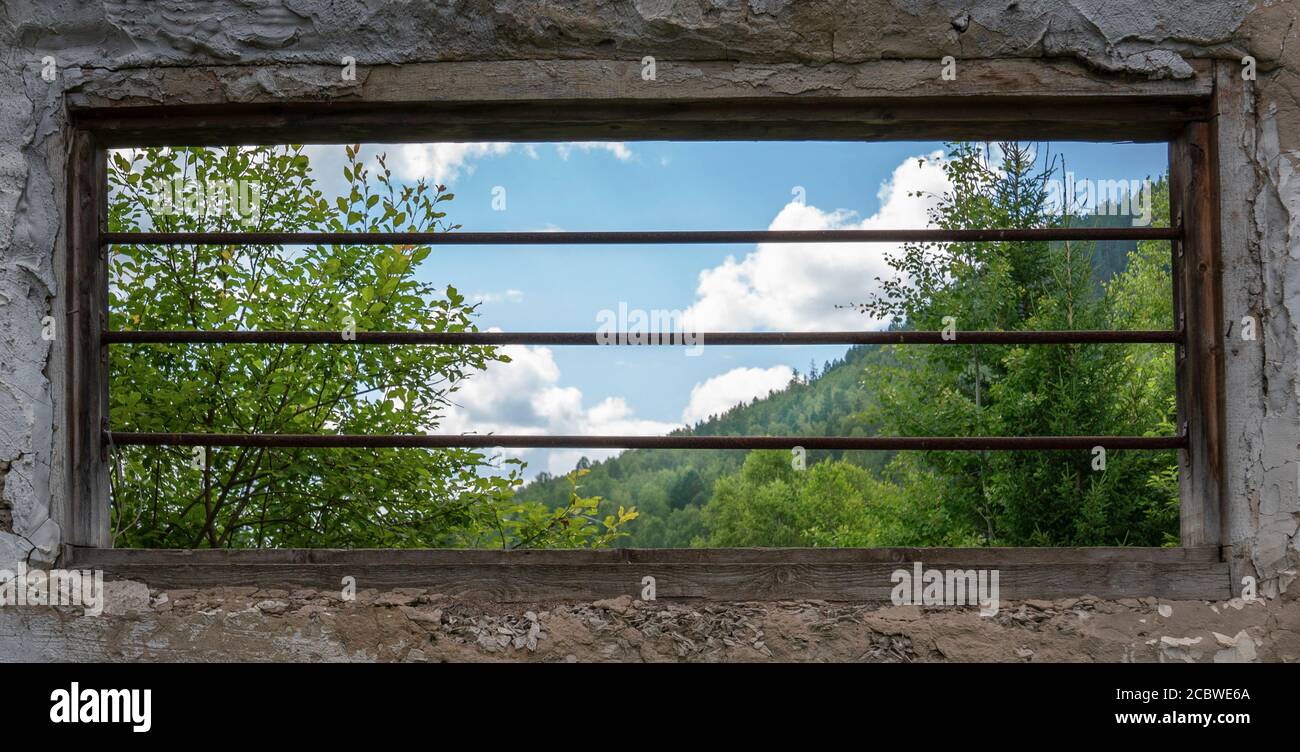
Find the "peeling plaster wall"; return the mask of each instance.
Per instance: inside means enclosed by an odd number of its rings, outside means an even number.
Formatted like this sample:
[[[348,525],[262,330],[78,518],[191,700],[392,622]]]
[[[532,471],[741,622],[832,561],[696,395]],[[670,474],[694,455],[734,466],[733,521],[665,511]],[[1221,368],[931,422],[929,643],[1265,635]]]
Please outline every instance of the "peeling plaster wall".
[[[1291,594],[1273,600],[1171,601],[1148,598],[1107,601],[1091,597],[1004,603],[996,615],[982,617],[977,608],[936,608],[810,601],[697,603],[642,602],[627,596],[588,603],[499,604],[468,601],[418,589],[362,590],[349,602],[335,592],[237,587],[206,590],[153,590],[139,582],[109,582],[103,616],[80,617],[76,608],[0,609],[0,660],[51,661],[245,661],[558,662],[1101,662],[1300,663],[1300,601]]]
[[[1227,371],[1229,506],[1225,529],[1239,573],[1261,576],[1267,593],[1284,589],[1298,564],[1300,399],[1297,363],[1300,359],[1300,81],[1297,77],[1297,3],[1286,0],[1134,0],[1007,0],[965,3],[958,0],[533,0],[453,0],[432,3],[394,0],[212,0],[87,0],[7,0],[0,13],[0,568],[19,560],[49,565],[59,549],[63,478],[60,427],[63,404],[62,296],[65,102],[267,101],[287,97],[326,99],[356,93],[371,66],[424,62],[595,60],[634,62],[649,54],[663,65],[701,63],[746,64],[751,77],[764,66],[783,64],[781,86],[798,88],[798,65],[819,69],[883,59],[1072,59],[1096,71],[1178,79],[1193,75],[1189,59],[1257,57],[1259,72],[1220,142],[1225,179],[1223,215],[1241,220],[1225,228],[1225,305],[1230,322],[1252,314],[1261,320],[1261,341],[1230,343]],[[293,66],[338,65],[344,55],[356,57],[362,82],[323,82]],[[186,86],[165,83],[162,71],[191,76]],[[54,82],[40,76],[47,55],[58,68]],[[47,315],[57,324],[53,342],[40,336]]]

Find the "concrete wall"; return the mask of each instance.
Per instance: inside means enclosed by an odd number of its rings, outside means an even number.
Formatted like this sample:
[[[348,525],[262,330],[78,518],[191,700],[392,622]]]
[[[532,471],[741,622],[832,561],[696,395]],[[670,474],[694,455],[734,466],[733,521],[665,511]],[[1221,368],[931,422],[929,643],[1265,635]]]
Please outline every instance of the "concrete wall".
[[[290,661],[763,662],[1300,662],[1300,598],[1209,603],[1148,598],[1107,601],[1091,597],[1006,603],[994,617],[981,616],[977,609],[792,601],[735,603],[641,602],[629,596],[586,603],[501,604],[469,601],[419,589],[362,590],[349,602],[336,593],[313,590],[262,590],[252,587],[160,591],[135,582],[109,582],[106,612],[97,618],[80,617],[77,609],[0,609],[0,661]]]
[[[1147,0],[1124,3],[1107,0],[863,0],[794,2],[790,0],[541,0],[474,0],[438,2],[288,0],[134,1],[10,0],[0,7],[0,568],[21,560],[50,565],[59,549],[65,467],[61,456],[65,338],[42,339],[42,319],[64,322],[63,225],[66,103],[263,101],[355,97],[386,64],[516,61],[512,70],[535,68],[545,91],[565,95],[565,77],[547,73],[546,61],[587,60],[597,70],[617,70],[649,55],[680,77],[703,65],[738,83],[794,94],[842,85],[828,71],[851,78],[854,65],[882,59],[982,59],[1071,61],[1097,73],[1179,79],[1194,75],[1189,61],[1203,57],[1238,63],[1248,53],[1258,61],[1258,75],[1224,117],[1220,143],[1224,206],[1225,312],[1229,322],[1258,316],[1263,336],[1255,342],[1231,341],[1227,355],[1229,509],[1225,528],[1239,573],[1259,576],[1265,594],[1277,594],[1295,575],[1300,524],[1299,462],[1300,262],[1300,83],[1294,63],[1300,53],[1295,3],[1282,0]],[[322,75],[320,65],[335,71],[343,55],[357,59],[358,82]],[[40,75],[48,57],[58,69],[53,82]],[[524,85],[503,77],[501,88]]]

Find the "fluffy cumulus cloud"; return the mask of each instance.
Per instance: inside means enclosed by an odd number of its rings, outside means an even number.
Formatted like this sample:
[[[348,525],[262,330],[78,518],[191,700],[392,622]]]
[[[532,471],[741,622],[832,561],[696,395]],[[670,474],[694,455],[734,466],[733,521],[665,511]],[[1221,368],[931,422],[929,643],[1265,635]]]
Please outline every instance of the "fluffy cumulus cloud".
[[[622,397],[609,397],[590,405],[579,388],[562,385],[562,374],[550,347],[504,346],[500,350],[511,358],[511,363],[496,363],[471,377],[453,397],[455,405],[444,417],[439,433],[642,435],[661,435],[785,387],[792,377],[792,368],[782,365],[769,368],[737,368],[699,383],[693,388],[680,422],[657,421],[637,417],[632,406]],[[618,454],[618,450],[575,449],[569,450],[507,449],[504,454],[528,460],[530,475],[542,470],[559,475],[572,470],[580,456],[597,459]]]
[[[858,330],[882,325],[854,311],[835,307],[864,300],[877,286],[876,278],[890,279],[894,271],[885,263],[885,255],[899,251],[896,244],[761,244],[742,258],[728,257],[721,265],[700,272],[695,301],[686,314],[692,327],[702,331],[748,330]],[[879,189],[880,209],[866,219],[846,210],[827,211],[810,204],[795,201],[785,206],[770,224],[770,230],[919,229],[927,226],[928,210],[950,185],[943,171],[943,153],[938,151],[903,161]]]
[[[423,178],[437,184],[445,184],[455,179],[462,170],[473,171],[472,161],[487,157],[504,155],[510,152],[514,145],[510,143],[439,143],[403,144],[398,149],[398,159],[389,161],[390,165],[399,176],[407,180]]]
[[[780,365],[767,368],[740,367],[710,378],[692,387],[689,403],[683,412],[682,421],[688,425],[692,425],[711,416],[721,414],[735,406],[770,394],[785,387],[792,380],[793,372],[789,366]]]
[[[400,177],[407,180],[414,180],[423,177],[435,183],[446,184],[454,180],[463,172],[472,173],[477,160],[518,152],[531,159],[539,159],[539,154],[536,145],[501,142],[465,142],[461,143],[428,143],[399,145],[396,160],[390,160],[389,164]],[[629,161],[634,157],[630,148],[624,142],[567,142],[556,144],[557,154],[566,161],[576,152],[608,152],[621,161]]]
[[[580,388],[561,385],[561,373],[550,347],[505,346],[499,349],[511,358],[511,363],[496,363],[471,377],[453,397],[456,406],[446,416],[439,431],[447,433],[552,434],[662,435],[676,428],[678,424],[637,418],[631,406],[621,397],[610,397],[588,406]],[[615,450],[552,450],[510,449],[506,454],[529,460],[530,474],[542,470],[554,473],[570,472],[581,456],[597,459],[617,454]]]

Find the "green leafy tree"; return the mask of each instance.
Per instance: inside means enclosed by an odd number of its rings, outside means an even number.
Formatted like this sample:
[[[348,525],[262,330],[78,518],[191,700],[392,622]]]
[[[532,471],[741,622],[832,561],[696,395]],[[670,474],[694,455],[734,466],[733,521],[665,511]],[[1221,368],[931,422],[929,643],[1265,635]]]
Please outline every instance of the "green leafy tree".
[[[932,497],[907,493],[864,468],[843,460],[826,460],[799,471],[792,467],[789,452],[757,451],[750,453],[739,473],[718,479],[713,496],[702,513],[709,534],[697,542],[701,545],[729,547],[755,546],[850,547],[942,545],[972,545],[977,539],[973,533],[960,531],[960,526],[947,517],[948,511]],[[930,477],[917,473],[916,483],[934,483]]]
[[[669,493],[670,502],[674,508],[682,508],[688,506],[697,506],[707,495],[708,490],[698,471],[694,468],[688,468],[671,487]]]
[[[877,392],[877,402],[868,413],[885,433],[900,435],[1083,435],[1152,434],[1167,428],[1172,387],[1169,352],[1138,345],[893,347],[894,360],[873,362],[865,379]],[[883,283],[880,294],[861,307],[902,327],[939,330],[954,321],[958,330],[1036,330],[1132,328],[1160,320],[1159,329],[1170,326],[1167,255],[1162,268],[1155,247],[1143,245],[1135,255],[1135,265],[1098,291],[1092,246],[1081,243],[980,243],[910,244],[889,261],[898,274]],[[933,452],[894,460],[914,481],[918,470],[932,477],[918,488],[938,494],[963,527],[978,531],[986,545],[1152,545],[1168,539],[1167,489],[1150,482],[1173,462],[1169,453],[1111,451],[1104,470],[1093,468],[1094,456],[1086,452]],[[1061,226],[1078,218],[1050,216],[1046,207],[1047,183],[1060,166],[1024,144],[1000,144],[996,151],[978,145],[954,144],[945,170],[953,186],[931,213],[932,224],[944,228]]]
[[[511,498],[520,481],[519,462],[500,463],[469,449],[327,449],[236,447],[193,452],[188,448],[114,448],[113,527],[118,546],[195,547],[397,547],[477,544],[500,546],[607,545],[635,512],[619,514],[612,529],[587,520],[593,503],[575,494],[559,512]],[[470,374],[507,359],[490,347],[413,346],[338,345],[135,345],[111,349],[111,419],[118,430],[228,433],[417,434],[435,431],[453,395]],[[415,273],[430,246],[347,246],[205,245],[186,247],[140,244],[111,248],[110,326],[115,329],[399,331],[473,332],[474,307],[450,284],[440,291]],[[441,185],[395,183],[381,155],[374,173],[358,158],[359,147],[348,146],[342,173],[348,187],[336,198],[318,191],[303,146],[284,147],[152,148],[112,154],[110,161],[109,230],[220,231],[453,231],[443,207],[455,197]],[[232,184],[261,198],[229,205],[223,187]],[[171,201],[158,201],[159,186],[201,186],[203,191],[171,192]]]
[[[578,479],[588,474],[589,470],[581,469],[568,474],[569,494],[565,505],[552,509],[541,504],[518,501],[490,508],[495,515],[494,524],[486,527],[465,529],[458,537],[460,546],[475,548],[568,548],[605,547],[627,535],[625,527],[639,516],[635,508],[617,507],[616,512],[602,516],[599,510],[602,499],[597,496],[586,497],[579,494]]]

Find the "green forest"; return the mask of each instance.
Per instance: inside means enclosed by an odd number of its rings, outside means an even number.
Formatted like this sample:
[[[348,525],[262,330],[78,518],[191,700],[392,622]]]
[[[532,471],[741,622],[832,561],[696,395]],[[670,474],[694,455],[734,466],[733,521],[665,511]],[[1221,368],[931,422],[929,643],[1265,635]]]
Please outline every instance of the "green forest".
[[[1101,467],[1090,452],[810,452],[802,461],[779,451],[632,450],[599,463],[582,460],[571,474],[524,481],[524,467],[471,450],[230,448],[197,453],[186,447],[115,447],[112,480],[114,545],[166,547],[528,547],[1168,545],[1177,542],[1177,471],[1173,452],[1109,451]],[[701,435],[977,436],[1022,435],[1165,435],[1174,433],[1173,349],[1159,345],[856,346],[838,361],[812,365],[781,390],[682,430]],[[113,349],[110,394],[114,426],[122,431],[433,433],[459,385],[506,358],[492,347],[205,346],[169,344]],[[451,285],[436,289],[414,275],[429,247],[113,246],[111,328],[474,331],[474,307]],[[961,330],[1172,329],[1170,251],[1167,241],[909,244],[887,258],[893,273],[860,301],[833,301],[901,329],[940,330],[951,317]],[[397,185],[382,162],[373,174],[348,146],[345,195],[327,197],[316,188],[302,147],[147,148],[110,159],[110,230],[454,231],[454,197],[443,185]],[[1065,170],[1044,146],[952,143],[944,166],[953,187],[931,210],[931,226],[942,228],[1017,228],[1129,224],[1132,217],[1100,213],[1075,216],[1050,212],[1047,186]],[[146,191],[159,181],[246,178],[265,181],[265,197],[254,227],[151,205]],[[1163,179],[1154,182],[1154,223],[1168,224],[1168,191]]]

